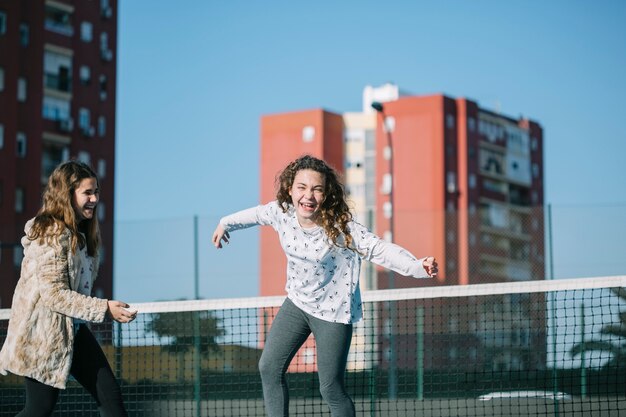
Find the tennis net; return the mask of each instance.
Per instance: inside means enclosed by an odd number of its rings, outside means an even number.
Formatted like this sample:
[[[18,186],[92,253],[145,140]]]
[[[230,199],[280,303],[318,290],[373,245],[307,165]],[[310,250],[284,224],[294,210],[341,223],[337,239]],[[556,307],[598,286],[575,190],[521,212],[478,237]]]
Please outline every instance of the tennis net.
[[[626,411],[626,276],[545,281],[535,281],[371,291],[363,293],[364,320],[355,326],[345,380],[359,416],[617,416]],[[130,416],[263,416],[262,388],[257,366],[266,334],[284,297],[261,297],[238,299],[179,301],[137,304],[138,319],[128,325],[109,324],[92,326],[121,385]],[[310,338],[295,356],[288,373],[291,416],[328,416],[329,412],[319,393],[314,339]],[[58,415],[98,416],[95,403],[75,381],[61,394],[57,409]],[[14,416],[25,403],[22,377],[0,377],[0,416]],[[9,310],[0,310],[0,342],[6,337]]]

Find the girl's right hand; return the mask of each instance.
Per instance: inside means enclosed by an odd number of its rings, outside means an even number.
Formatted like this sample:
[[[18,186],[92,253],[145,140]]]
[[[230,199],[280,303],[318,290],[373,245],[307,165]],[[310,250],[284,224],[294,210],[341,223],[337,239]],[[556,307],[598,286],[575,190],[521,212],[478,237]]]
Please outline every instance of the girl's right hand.
[[[220,223],[218,225],[215,230],[212,237],[212,241],[215,247],[219,249],[223,247],[222,245],[222,241],[227,244],[229,243],[230,236],[229,234]]]
[[[137,311],[130,311],[126,309],[131,306],[123,302],[112,300],[108,300],[108,307],[107,312],[111,317],[114,320],[121,323],[128,323],[132,321],[136,318]]]

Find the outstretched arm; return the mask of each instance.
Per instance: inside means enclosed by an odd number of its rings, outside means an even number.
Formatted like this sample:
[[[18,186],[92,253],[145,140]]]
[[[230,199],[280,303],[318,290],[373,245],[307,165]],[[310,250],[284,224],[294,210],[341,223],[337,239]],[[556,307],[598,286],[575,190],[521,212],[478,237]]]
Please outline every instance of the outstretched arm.
[[[230,232],[259,225],[271,225],[275,228],[278,214],[280,210],[276,202],[274,201],[267,204],[254,207],[237,212],[226,216],[221,219],[214,232],[212,237],[212,241],[215,247],[219,249],[223,247],[222,243],[230,243]]]
[[[369,261],[406,276],[411,276],[415,278],[429,278],[436,277],[438,272],[438,265],[434,257],[429,257],[418,259],[406,249],[396,244],[384,240],[370,231],[359,223],[353,222],[351,226],[351,234],[354,239],[356,247],[362,258]]]

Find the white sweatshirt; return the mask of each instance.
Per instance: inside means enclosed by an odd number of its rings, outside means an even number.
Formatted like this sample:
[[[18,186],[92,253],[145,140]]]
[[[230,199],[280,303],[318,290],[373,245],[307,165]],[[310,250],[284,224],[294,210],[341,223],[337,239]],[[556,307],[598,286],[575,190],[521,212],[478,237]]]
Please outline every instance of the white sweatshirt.
[[[424,259],[417,259],[405,249],[397,245],[385,241],[368,230],[362,225],[353,221],[347,225],[353,240],[353,246],[357,251],[336,246],[327,236],[322,227],[302,228],[298,221],[293,206],[285,214],[275,200],[265,205],[261,205],[223,217],[220,222],[226,231],[233,231],[259,225],[271,225],[278,233],[281,245],[287,257],[287,275],[286,292],[293,303],[307,313],[322,320],[347,324],[357,322],[363,317],[359,281],[361,259],[369,261],[404,275],[427,279],[428,275],[422,265]],[[343,245],[343,235],[337,241]]]

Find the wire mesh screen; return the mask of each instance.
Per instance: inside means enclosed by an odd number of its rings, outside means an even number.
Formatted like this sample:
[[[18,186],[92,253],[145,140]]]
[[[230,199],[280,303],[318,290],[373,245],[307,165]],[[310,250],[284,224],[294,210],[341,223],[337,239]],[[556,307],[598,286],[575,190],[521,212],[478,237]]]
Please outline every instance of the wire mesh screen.
[[[616,416],[626,412],[626,290],[626,276],[614,277],[372,291],[364,294],[365,320],[355,326],[346,372],[346,384],[359,416]],[[257,367],[268,329],[283,299],[279,297],[241,299],[187,301],[138,304],[139,318],[129,325],[107,324],[92,327],[120,383],[130,416],[264,416],[261,382]],[[290,397],[290,416],[330,416],[318,388],[315,341],[311,337],[296,354],[287,373]],[[98,416],[96,404],[76,382],[71,380],[67,390],[62,392],[55,415]],[[25,403],[22,377],[0,377],[0,416],[14,416]],[[6,336],[8,310],[1,310],[0,341]]]

